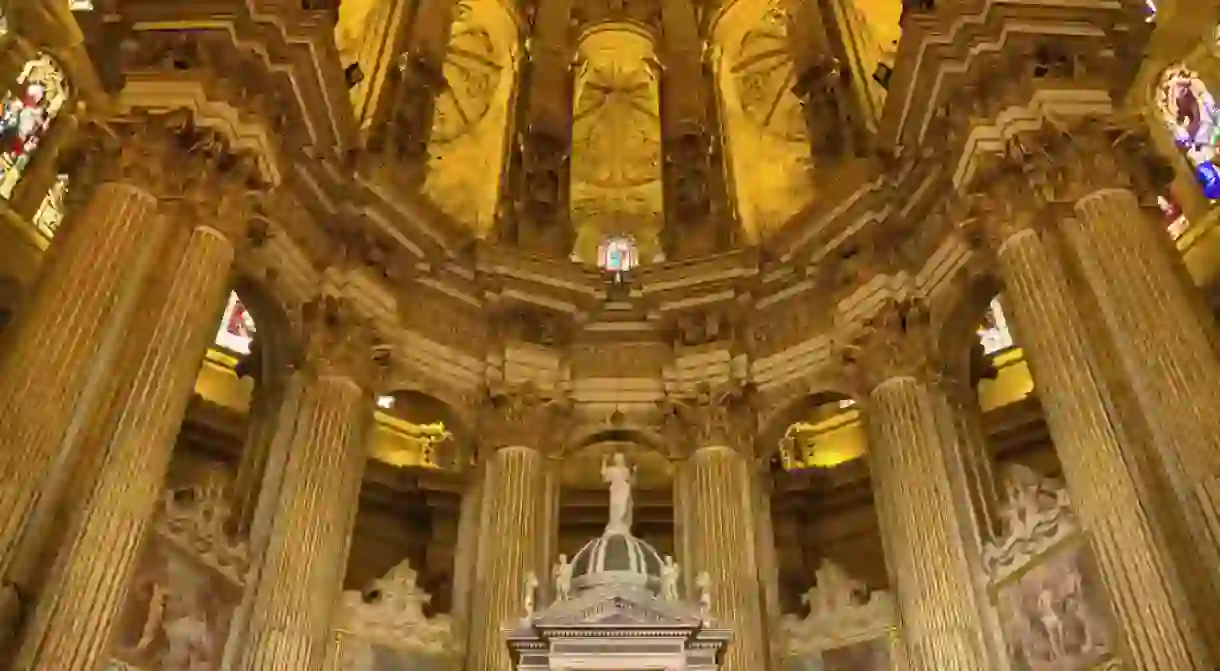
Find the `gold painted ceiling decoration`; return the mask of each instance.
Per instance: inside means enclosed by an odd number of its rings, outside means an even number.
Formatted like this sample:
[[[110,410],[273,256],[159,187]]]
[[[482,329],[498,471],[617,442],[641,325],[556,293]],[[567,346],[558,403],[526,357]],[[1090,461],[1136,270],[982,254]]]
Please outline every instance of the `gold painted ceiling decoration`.
[[[443,71],[446,87],[438,96],[431,136],[436,142],[445,143],[459,138],[482,120],[487,114],[494,100],[497,88],[506,70],[511,71],[511,44],[497,44],[486,27],[480,24],[470,2],[461,2],[458,6]]]
[[[484,238],[493,225],[506,149],[509,107],[517,77],[520,48],[517,24],[498,0],[467,0],[458,5],[443,70],[446,86],[436,102],[428,150],[429,160],[423,193],[434,201],[445,213],[470,227],[476,236]]]
[[[578,49],[574,90],[571,163],[571,217],[577,232],[577,256],[592,263],[598,245],[607,235],[630,234],[638,241],[644,259],[656,253],[656,242],[662,225],[661,144],[659,97],[659,67],[651,39],[631,26],[609,24],[586,35]]]
[[[737,212],[747,239],[755,243],[786,222],[816,197],[818,183],[811,171],[817,160],[810,155],[809,131],[797,97],[792,91],[796,72],[790,54],[787,15],[778,4],[764,0],[737,0],[718,20],[713,29],[712,57],[719,91],[730,182],[735,191]]]
[[[791,56],[786,25],[787,14],[773,6],[765,13],[759,26],[746,32],[738,45],[736,61],[731,71],[737,84],[741,105],[746,117],[765,131],[789,142],[807,142],[809,137],[801,102],[793,92],[797,77]]]

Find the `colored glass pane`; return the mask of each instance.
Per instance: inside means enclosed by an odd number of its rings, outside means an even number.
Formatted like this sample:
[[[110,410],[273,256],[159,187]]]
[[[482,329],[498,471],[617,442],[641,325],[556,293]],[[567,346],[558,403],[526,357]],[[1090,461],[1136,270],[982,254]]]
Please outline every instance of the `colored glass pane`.
[[[256,331],[255,323],[238,297],[236,293],[231,293],[216,336],[215,343],[220,348],[240,354],[248,354]]]
[[[63,73],[49,56],[42,55],[25,63],[17,79],[15,87],[8,92],[0,105],[0,197],[9,199],[28,164],[48,129],[68,98],[67,85]]]
[[[34,217],[34,224],[39,233],[48,239],[53,238],[62,222],[64,217],[64,202],[68,186],[69,175],[61,174],[49,190],[39,207]]]
[[[633,241],[627,237],[613,237],[606,240],[599,249],[599,266],[608,271],[619,272],[627,271],[636,265],[636,249]]]
[[[1014,342],[1005,316],[998,298],[993,300],[984,316],[983,323],[977,331],[978,336],[986,354],[993,354],[1007,349],[1013,346]]]
[[[1194,168],[1196,177],[1205,195],[1211,199],[1220,199],[1220,170],[1216,167],[1217,149],[1220,144],[1220,111],[1207,87],[1196,73],[1181,67],[1174,67],[1165,72],[1158,96],[1158,105],[1164,121],[1173,134],[1174,139]]]

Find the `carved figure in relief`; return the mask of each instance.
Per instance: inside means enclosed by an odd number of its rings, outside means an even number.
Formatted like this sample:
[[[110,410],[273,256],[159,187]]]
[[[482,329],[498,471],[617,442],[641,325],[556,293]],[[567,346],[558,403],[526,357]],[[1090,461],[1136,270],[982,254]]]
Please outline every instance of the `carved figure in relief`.
[[[1052,654],[1052,659],[1060,659],[1067,656],[1064,641],[1064,627],[1063,622],[1056,611],[1054,594],[1049,587],[1044,587],[1037,599],[1037,605],[1039,617],[1048,636]]]
[[[525,574],[524,583],[525,592],[523,602],[524,600],[525,619],[532,619],[535,613],[536,595],[537,589],[540,584],[534,572],[530,571]]]
[[[699,591],[699,610],[701,620],[704,626],[710,626],[712,601],[711,592],[711,579],[708,571],[703,571],[697,576],[695,584]]]
[[[1084,593],[1083,575],[1079,567],[1072,567],[1066,574],[1064,588],[1065,612],[1078,619],[1082,625],[1084,640],[1081,644],[1081,652],[1088,653],[1099,647],[1104,647],[1097,640],[1102,637],[1099,631],[1100,621],[1093,612]]]
[[[680,576],[680,566],[674,561],[672,556],[666,555],[664,564],[661,569],[660,575],[662,584],[662,598],[667,601],[676,601],[679,599],[678,592],[678,583]]]
[[[573,565],[570,563],[566,554],[560,554],[558,563],[553,567],[553,575],[555,591],[555,600],[560,601],[566,600],[570,597],[573,574]]]
[[[634,467],[626,467],[624,454],[614,453],[612,460],[604,456],[601,467],[601,474],[604,482],[609,483],[610,487],[610,508],[609,521],[606,528],[606,534],[626,534],[630,532],[632,521],[632,481],[634,474]]]
[[[815,574],[816,585],[802,596],[802,603],[810,607],[810,616],[814,618],[831,614],[858,604],[857,595],[864,591],[864,584],[853,579],[839,566],[825,557]]]
[[[145,637],[159,626],[165,634],[166,646],[161,659],[162,671],[209,671],[214,667],[212,658],[214,643],[204,610],[199,602],[200,590],[200,577],[194,569],[183,561],[172,555],[167,560],[168,586],[154,590],[154,603],[150,609],[149,620],[144,629]],[[148,647],[143,637],[140,643]]]

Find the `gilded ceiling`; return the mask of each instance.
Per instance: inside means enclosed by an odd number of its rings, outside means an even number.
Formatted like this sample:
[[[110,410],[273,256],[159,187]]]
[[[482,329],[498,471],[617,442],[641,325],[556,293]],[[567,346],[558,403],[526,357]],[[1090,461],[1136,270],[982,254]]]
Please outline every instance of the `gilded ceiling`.
[[[604,235],[627,233],[635,237],[645,258],[655,252],[655,241],[662,226],[661,143],[659,108],[659,68],[651,38],[628,25],[606,25],[585,36],[578,47],[574,88],[571,169],[571,216],[577,235],[577,255],[586,260],[595,259],[597,245]]]
[[[465,0],[459,4],[443,70],[447,86],[437,99],[431,134],[427,175],[423,190],[447,214],[469,225],[477,236],[484,237],[493,225],[505,156],[510,107],[518,71],[519,43],[517,24],[498,0]]]
[[[817,191],[812,171],[817,161],[810,157],[810,143],[799,100],[792,91],[795,77],[788,41],[785,13],[775,4],[766,0],[739,0],[717,20],[714,32],[715,46],[713,51],[729,160],[728,170],[735,192],[738,214],[748,238],[756,242],[811,202]]]

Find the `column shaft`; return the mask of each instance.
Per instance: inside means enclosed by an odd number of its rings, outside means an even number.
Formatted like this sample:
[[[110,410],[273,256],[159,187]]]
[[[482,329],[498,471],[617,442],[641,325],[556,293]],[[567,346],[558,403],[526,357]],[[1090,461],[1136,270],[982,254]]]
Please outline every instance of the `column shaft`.
[[[988,668],[986,649],[970,567],[966,557],[963,536],[957,524],[942,433],[944,416],[927,384],[912,377],[894,377],[883,382],[872,391],[867,411],[872,479],[882,534],[886,537],[887,560],[900,607],[903,639],[912,671],[972,671]]]
[[[697,451],[682,466],[678,477],[684,480],[677,510],[688,538],[687,564],[683,569],[689,592],[699,573],[707,571],[711,579],[712,615],[721,625],[733,631],[733,640],[729,646],[722,668],[728,671],[755,671],[764,666],[769,653],[764,640],[758,566],[755,543],[754,496],[749,465],[740,454],[726,447],[706,447]]]
[[[754,488],[755,536],[760,588],[762,599],[761,608],[763,616],[763,634],[768,653],[768,668],[779,669],[781,661],[780,619],[782,614],[779,598],[779,576],[771,504],[773,481],[771,474],[764,468],[753,477]]]
[[[1027,354],[1050,430],[1077,513],[1089,535],[1125,646],[1126,662],[1132,670],[1181,671],[1211,669],[1213,665],[1202,641],[1181,580],[1168,560],[1164,539],[1145,509],[1137,474],[1130,469],[1139,461],[1126,454],[1123,440],[1109,414],[1113,402],[1098,369],[1096,354],[1086,341],[1088,330],[1072,298],[1065,271],[1036,231],[1026,228],[1009,235],[1000,246],[999,259],[1007,305],[1011,306],[1015,332]]]
[[[538,451],[524,447],[508,447],[496,451],[486,463],[479,545],[479,566],[472,596],[472,622],[466,668],[471,671],[511,671],[512,665],[504,639],[504,628],[514,626],[518,618],[524,616],[523,605],[526,574],[536,570],[536,542],[543,530],[539,521],[542,515],[545,484],[543,457]],[[537,575],[541,582],[547,576]]]
[[[137,336],[126,343],[138,364],[117,374],[128,376],[109,408],[99,473],[44,590],[35,617],[18,658],[17,668],[91,671],[99,665],[126,594],[127,583],[148,524],[156,508],[174,442],[185,413],[191,389],[223,301],[234,250],[228,237],[214,229],[203,225],[192,232],[170,272],[149,287],[144,304],[151,320],[137,327]]]
[[[120,183],[102,183],[48,255],[35,287],[9,328],[11,348],[0,362],[0,576],[6,573],[16,554],[23,528],[41,498],[48,477],[69,458],[60,446],[79,444],[74,438],[104,386],[103,381],[116,357],[125,334],[124,323],[135,307],[143,272],[168,228],[156,224],[156,199],[140,188]]]
[[[471,474],[471,479],[463,495],[459,516],[456,546],[454,554],[454,568],[452,588],[452,618],[456,628],[457,640],[462,649],[467,650],[467,638],[470,630],[471,600],[472,585],[478,562],[480,517],[482,509],[483,473],[479,471]]]
[[[1191,533],[1190,549],[1206,572],[1210,589],[1190,590],[1200,595],[1201,619],[1220,624],[1217,597],[1220,592],[1220,359],[1213,348],[1209,331],[1215,327],[1195,303],[1167,236],[1162,229],[1144,215],[1133,192],[1123,189],[1102,189],[1082,199],[1076,204],[1077,218],[1064,223],[1070,242],[1097,303],[1120,362],[1151,433],[1152,442]]]
[[[367,394],[354,379],[321,369],[303,383],[295,429],[284,470],[261,573],[254,591],[244,643],[237,668],[245,671],[291,669],[315,671],[322,665],[332,626],[332,616],[342,589],[351,532],[358,504],[360,486],[366,462],[365,439],[373,408]]]

